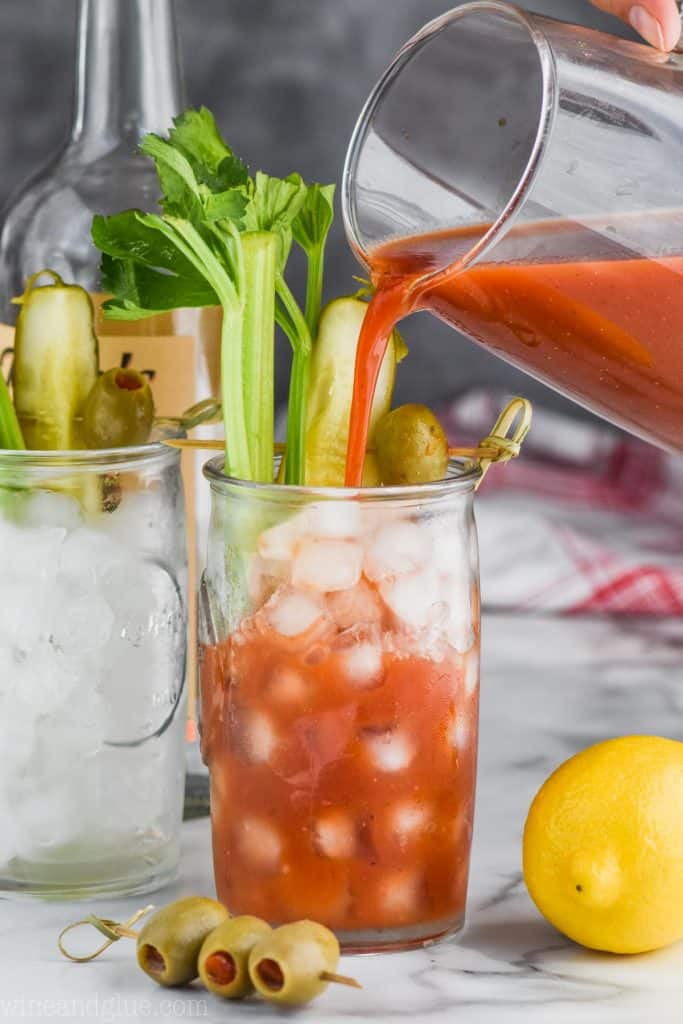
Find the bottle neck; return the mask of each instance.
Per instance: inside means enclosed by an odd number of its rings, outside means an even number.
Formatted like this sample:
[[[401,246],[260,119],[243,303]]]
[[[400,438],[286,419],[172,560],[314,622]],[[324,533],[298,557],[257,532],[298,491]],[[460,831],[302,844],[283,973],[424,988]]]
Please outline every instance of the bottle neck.
[[[144,134],[150,131],[166,131],[173,117],[181,111],[183,104],[183,90],[172,0],[79,0],[77,40],[77,73],[74,114],[70,146],[86,152],[91,159],[122,146],[134,149]]]

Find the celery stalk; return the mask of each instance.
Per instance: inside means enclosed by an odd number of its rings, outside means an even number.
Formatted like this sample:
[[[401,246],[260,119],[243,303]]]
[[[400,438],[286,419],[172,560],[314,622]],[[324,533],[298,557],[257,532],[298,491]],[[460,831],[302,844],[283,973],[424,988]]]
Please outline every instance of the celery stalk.
[[[223,241],[221,257],[229,263],[237,281],[232,280],[224,265],[207,242],[192,224],[182,219],[168,217],[164,220],[153,215],[140,214],[139,223],[150,225],[165,235],[191,263],[200,268],[203,275],[214,289],[223,310],[221,337],[221,377],[226,444],[225,470],[231,475],[246,480],[252,479],[244,412],[242,338],[244,301],[240,297],[243,292],[244,272],[242,245],[236,230],[232,229]],[[239,265],[232,266],[234,258]]]
[[[305,317],[311,338],[314,338],[317,332],[322,302],[323,279],[324,273],[324,246],[316,246],[307,253],[307,277],[305,307]]]
[[[250,454],[251,478],[256,481],[271,482],[273,478],[274,430],[274,342],[276,266],[279,241],[273,232],[247,232],[241,236],[244,272],[244,305],[242,329],[242,383],[244,398],[245,423]]]
[[[223,304],[223,311],[221,333],[221,386],[224,426],[226,442],[225,455],[225,473],[246,480],[251,478],[250,462],[248,448],[240,443],[244,433],[244,421],[240,413],[242,397],[241,355],[242,343],[242,314],[229,306]],[[239,406],[235,400],[239,392]]]
[[[309,366],[312,346],[310,333],[305,319],[282,274],[278,273],[276,277],[276,292],[283,309],[275,316],[287,334],[293,349],[293,359],[290,377],[286,451],[285,480],[286,484],[305,485],[305,449]]]
[[[273,444],[273,334],[275,321],[284,328],[294,351],[285,467],[287,483],[304,484],[306,411],[311,346],[320,314],[324,244],[334,216],[334,185],[306,185],[298,173],[279,179],[259,171],[253,176],[222,139],[212,114],[204,108],[177,117],[167,139],[148,134],[141,150],[154,160],[162,194],[160,215],[129,211],[93,220],[93,241],[103,251],[102,280],[114,297],[104,305],[108,315],[121,320],[139,319],[168,309],[220,304],[224,312],[222,335],[222,401],[226,433],[226,472],[248,480],[270,481]],[[293,242],[303,249],[309,261],[305,315],[283,279]]]
[[[21,450],[26,449],[16,412],[4,377],[0,372],[0,449]]]

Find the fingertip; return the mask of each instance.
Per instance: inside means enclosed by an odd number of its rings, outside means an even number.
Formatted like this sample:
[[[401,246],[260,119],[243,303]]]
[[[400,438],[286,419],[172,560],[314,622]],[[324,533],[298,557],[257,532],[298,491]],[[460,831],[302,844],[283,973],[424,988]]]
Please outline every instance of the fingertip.
[[[635,30],[650,44],[663,51],[669,51],[676,47],[681,38],[682,18],[675,0],[640,0],[627,9],[627,20]]]

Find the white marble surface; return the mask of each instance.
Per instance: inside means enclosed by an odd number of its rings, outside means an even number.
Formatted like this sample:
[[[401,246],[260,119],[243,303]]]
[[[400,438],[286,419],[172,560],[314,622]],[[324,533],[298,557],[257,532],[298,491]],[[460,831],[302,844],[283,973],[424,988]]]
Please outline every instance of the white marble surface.
[[[363,991],[332,987],[299,1015],[316,1024],[401,1021],[469,1024],[627,1022],[645,1023],[683,1021],[683,945],[642,957],[622,958],[592,954],[567,942],[538,916],[525,891],[520,874],[520,841],[525,814],[534,792],[556,764],[594,740],[631,732],[655,733],[682,738],[683,684],[683,623],[589,621],[490,616],[486,619],[479,788],[467,928],[460,939],[410,953],[346,959],[342,968],[363,982]],[[0,1020],[50,1019],[113,1022],[177,1018],[203,1021],[272,1022],[280,1013],[255,1001],[227,1005],[195,987],[185,990],[160,990],[134,967],[132,944],[122,941],[97,962],[80,966],[62,960],[55,947],[60,926],[90,909],[121,920],[143,900],[100,901],[96,906],[0,901]],[[151,898],[160,904],[180,894],[212,891],[207,821],[186,824],[181,879],[177,885]]]

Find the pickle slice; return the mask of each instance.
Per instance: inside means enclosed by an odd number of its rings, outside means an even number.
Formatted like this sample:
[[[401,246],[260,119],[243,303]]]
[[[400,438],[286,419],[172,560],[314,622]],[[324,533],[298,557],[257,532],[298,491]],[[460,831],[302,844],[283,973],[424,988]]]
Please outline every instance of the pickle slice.
[[[354,297],[344,297],[331,301],[321,313],[318,332],[312,351],[308,402],[305,470],[305,483],[309,486],[343,486],[357,344],[360,331],[368,304]],[[380,372],[371,413],[369,438],[371,443],[375,425],[390,409],[397,365],[407,352],[399,333],[393,332]],[[376,473],[369,467],[367,483],[374,484]]]
[[[84,448],[79,416],[85,399],[96,379],[98,370],[98,343],[93,327],[93,307],[88,293],[78,285],[65,285],[60,276],[52,271],[46,270],[34,275],[28,280],[25,292],[17,301],[21,306],[16,328],[13,376],[14,402],[27,448],[37,450],[70,450]],[[51,276],[53,283],[41,286],[36,282],[43,275]]]

